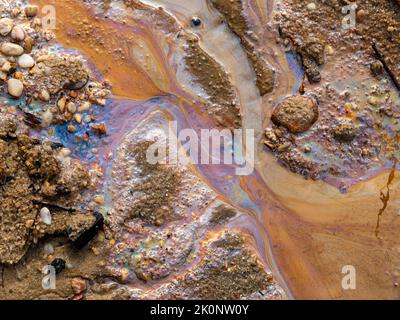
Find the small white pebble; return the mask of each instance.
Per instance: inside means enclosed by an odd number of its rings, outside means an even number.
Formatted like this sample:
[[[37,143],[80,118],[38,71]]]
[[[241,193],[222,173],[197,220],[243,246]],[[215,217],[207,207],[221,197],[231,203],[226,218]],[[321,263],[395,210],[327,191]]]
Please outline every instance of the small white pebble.
[[[90,110],[91,108],[91,103],[86,101],[85,103],[84,101],[78,109],[79,112],[86,112]]]
[[[59,153],[60,157],[66,158],[70,156],[71,154],[71,150],[70,150],[67,148],[62,148]]]
[[[7,81],[8,91],[8,93],[12,96],[17,98],[21,97],[23,93],[24,87],[23,83],[19,80],[12,78]]]
[[[21,68],[31,68],[35,65],[35,61],[34,60],[31,56],[27,54],[22,54],[18,59],[18,63]]]
[[[307,6],[307,9],[311,11],[317,10],[316,9],[316,4],[312,2],[313,3],[309,3]]]
[[[51,225],[52,221],[52,217],[50,212],[48,208],[45,207],[41,209],[40,214],[41,220],[44,224],[49,225]]]
[[[63,113],[65,112],[66,108],[66,97],[64,96],[57,102],[57,106],[60,112]]]
[[[42,101],[47,102],[49,101],[51,97],[50,96],[49,92],[45,89],[41,90],[39,97]]]
[[[53,120],[53,113],[52,113],[49,108],[47,111],[43,113],[42,118],[42,127],[45,128],[49,127],[52,124]]]
[[[98,99],[97,98],[96,103],[101,106],[106,106],[107,101],[105,100],[107,99]]]
[[[47,243],[46,245],[45,243],[44,249],[44,253],[47,255],[52,255],[54,252],[54,248],[52,244],[51,243]]]
[[[82,115],[78,113],[79,114],[74,114],[74,118],[77,123],[80,124],[82,123]]]

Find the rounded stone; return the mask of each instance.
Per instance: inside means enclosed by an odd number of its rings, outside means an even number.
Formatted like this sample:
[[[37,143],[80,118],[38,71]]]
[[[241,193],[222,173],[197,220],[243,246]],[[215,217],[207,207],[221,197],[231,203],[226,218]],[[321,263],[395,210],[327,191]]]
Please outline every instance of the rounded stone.
[[[47,256],[48,255],[54,254],[54,248],[52,244],[51,243],[47,243],[46,245],[45,243],[43,250],[44,248],[44,252]]]
[[[312,2],[313,3],[309,3],[307,6],[307,9],[311,11],[317,10],[316,9],[316,4]]]
[[[22,27],[18,26],[15,26],[12,30],[11,35],[12,39],[18,41],[23,41],[25,38],[25,32]]]
[[[12,78],[7,81],[8,91],[9,94],[14,97],[18,98],[22,96],[24,88],[23,83],[19,80]]]
[[[290,132],[295,133],[301,133],[305,132],[311,128],[314,123],[318,120],[319,114],[318,106],[316,102],[313,98],[305,96],[293,96],[286,99],[281,103],[273,110],[272,119],[273,123],[278,126],[282,126],[287,128]]]
[[[75,294],[80,294],[85,291],[86,291],[87,287],[87,283],[85,279],[79,278],[75,278],[71,280],[71,286]]]
[[[31,56],[27,54],[24,54],[18,58],[18,65],[22,68],[31,68],[35,65],[35,61],[34,60]]]
[[[47,225],[51,225],[52,223],[52,217],[50,212],[48,208],[44,207],[43,207],[40,212],[40,217],[42,222]]]
[[[14,23],[12,19],[7,18],[3,18],[1,19],[0,20],[0,35],[5,36],[6,36],[11,32]]]
[[[77,108],[75,104],[76,103],[70,102],[67,105],[67,109],[69,113],[74,114],[77,110]]]
[[[6,42],[2,44],[0,48],[1,53],[8,56],[21,56],[24,52],[24,51],[23,47],[19,46],[19,45],[8,42]]]

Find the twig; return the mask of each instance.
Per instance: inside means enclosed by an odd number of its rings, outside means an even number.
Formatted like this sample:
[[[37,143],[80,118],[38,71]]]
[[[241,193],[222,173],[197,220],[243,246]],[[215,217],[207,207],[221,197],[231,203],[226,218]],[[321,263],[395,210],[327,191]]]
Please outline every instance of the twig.
[[[397,88],[399,91],[400,89],[400,83],[396,76],[391,70],[387,64],[385,58],[385,57],[382,52],[378,49],[377,45],[374,43],[372,46],[373,49],[379,60],[380,60],[384,67],[386,71],[389,75],[394,84]]]

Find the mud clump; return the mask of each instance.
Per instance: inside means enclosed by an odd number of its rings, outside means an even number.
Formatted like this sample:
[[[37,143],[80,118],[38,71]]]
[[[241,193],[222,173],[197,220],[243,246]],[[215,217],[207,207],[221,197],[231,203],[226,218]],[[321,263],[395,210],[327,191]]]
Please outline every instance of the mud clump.
[[[149,224],[160,226],[172,217],[173,212],[172,205],[178,194],[181,178],[179,172],[159,164],[149,164],[146,158],[146,151],[155,142],[144,141],[134,147],[132,154],[141,171],[140,175],[145,180],[132,188],[131,193],[139,193],[139,199],[133,205],[130,211],[130,218],[138,218]]]
[[[304,96],[294,96],[286,99],[273,110],[272,119],[273,123],[278,126],[282,126],[287,128],[291,133],[302,133],[308,131],[312,126],[318,119],[319,115],[318,106],[315,100],[312,98]]]
[[[294,50],[302,57],[303,65],[310,82],[319,82],[319,64],[303,50],[303,45],[312,42],[315,38],[322,44],[326,44],[332,47],[343,48],[347,54],[355,52],[355,48],[360,53],[365,53],[370,56],[377,55],[389,73],[394,83],[399,89],[400,75],[400,69],[398,63],[400,51],[399,1],[374,0],[357,4],[357,22],[354,29],[349,30],[342,28],[343,15],[342,8],[351,3],[347,1],[326,1],[316,3],[318,10],[309,10],[303,1],[295,1],[283,1],[285,8],[279,16],[279,29],[282,37],[291,41]]]
[[[347,143],[352,141],[357,136],[358,132],[358,128],[351,119],[340,119],[338,124],[337,125],[334,129],[333,134],[336,140]]]
[[[57,153],[52,147],[50,143],[43,143],[39,140],[31,137],[25,132],[20,132],[16,123],[13,119],[6,118],[0,121],[4,125],[0,131],[0,201],[1,205],[0,214],[0,263],[7,264],[14,264],[19,262],[26,253],[32,243],[36,243],[41,238],[49,234],[64,233],[67,228],[78,229],[86,226],[92,222],[92,216],[77,212],[72,208],[80,198],[80,193],[90,185],[90,178],[87,170],[77,163],[74,163],[75,169],[69,169],[69,174],[64,173],[66,169],[57,158]],[[51,221],[42,221],[40,211],[44,208],[50,208],[52,215]]]
[[[248,35],[251,31],[251,29],[244,14],[244,12],[242,0],[227,1],[223,0],[212,0],[211,2],[216,9],[223,15],[230,29],[238,36],[245,51],[252,65],[256,75],[256,84],[260,92],[261,96],[263,96],[273,91],[275,83],[275,72],[264,60],[261,56],[255,49],[255,47]]]
[[[236,216],[237,212],[233,209],[223,205],[221,205],[214,209],[211,216],[210,221],[211,224],[219,224],[223,223]]]
[[[37,64],[30,72],[30,76],[26,79],[28,83],[36,89],[40,88],[45,89],[52,95],[57,94],[61,89],[74,90],[80,90],[89,82],[89,75],[82,62],[80,59],[69,59],[53,56],[42,56],[37,59]]]
[[[35,146],[29,145],[29,138],[26,136],[22,136],[17,139],[21,142],[22,151],[21,153],[24,160],[24,163],[30,177],[36,179],[40,179],[46,181],[50,181],[56,177],[60,172],[60,167],[59,162],[55,158],[52,151],[43,149],[42,146]],[[26,145],[29,149],[25,150]]]
[[[237,128],[241,127],[241,118],[235,91],[230,81],[228,76],[220,64],[216,61],[203,50],[200,47],[197,40],[188,38],[188,44],[185,57],[187,66],[190,72],[194,75],[196,79],[202,86],[208,95],[210,96],[211,104],[208,111],[213,114],[220,125],[230,128]]]
[[[184,299],[218,300],[243,299],[255,293],[266,290],[274,283],[272,275],[268,273],[258,258],[245,244],[244,238],[240,233],[226,232],[216,239],[211,241],[205,245],[205,250],[204,257],[199,264],[180,279],[177,284],[171,288],[167,298]]]
[[[135,247],[131,248],[128,259],[125,264],[132,268],[137,278],[143,282],[154,280],[159,280],[167,277],[185,264],[195,245],[195,239],[193,233],[188,229],[186,230],[177,230],[170,232],[163,231],[153,234],[149,237],[141,241]]]
[[[283,153],[279,154],[279,158],[286,167],[291,171],[298,174],[302,175],[305,179],[309,179],[316,180],[321,179],[325,173],[324,168],[319,164],[311,160],[310,158],[306,157],[302,151],[295,148],[286,149]]]
[[[322,43],[316,42],[309,42],[304,45],[299,47],[297,50],[301,57],[305,72],[310,83],[317,83],[321,81],[321,75],[319,69],[324,63],[324,51],[325,47]]]
[[[3,119],[0,118],[0,137],[1,139],[14,138],[16,137],[17,126],[15,122],[10,119],[7,118]]]
[[[292,144],[292,143],[289,139],[285,137],[285,133],[283,129],[281,128],[267,128],[265,132],[265,137],[264,144],[273,151],[282,152],[288,149]]]

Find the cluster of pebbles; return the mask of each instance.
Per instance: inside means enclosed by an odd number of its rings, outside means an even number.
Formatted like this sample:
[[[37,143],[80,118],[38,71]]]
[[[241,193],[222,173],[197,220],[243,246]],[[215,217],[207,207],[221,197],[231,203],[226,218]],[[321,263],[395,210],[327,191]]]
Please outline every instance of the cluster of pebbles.
[[[99,83],[95,81],[80,57],[76,57],[70,54],[60,53],[56,55],[51,52],[54,35],[42,25],[42,20],[37,17],[39,7],[27,5],[24,9],[14,8],[4,17],[0,19],[0,33],[1,37],[0,52],[0,79],[4,84],[4,91],[16,99],[26,99],[27,105],[37,102],[42,103],[43,107],[34,117],[42,127],[47,127],[52,124],[61,124],[68,123],[68,132],[75,133],[78,126],[84,123],[90,123],[95,120],[91,115],[92,105],[105,106],[110,86],[107,82]],[[99,132],[97,126],[93,124],[93,130]],[[105,129],[101,128],[100,133],[104,133]]]

